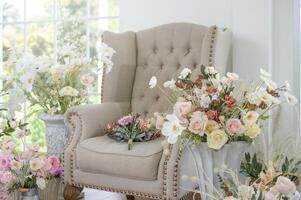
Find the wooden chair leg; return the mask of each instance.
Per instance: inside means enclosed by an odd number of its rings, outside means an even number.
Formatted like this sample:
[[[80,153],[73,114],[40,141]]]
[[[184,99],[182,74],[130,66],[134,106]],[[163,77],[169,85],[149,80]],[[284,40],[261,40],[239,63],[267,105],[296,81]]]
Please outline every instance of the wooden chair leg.
[[[63,195],[65,200],[78,200],[83,199],[83,195],[82,192],[83,188],[78,187],[70,185],[66,185],[64,189],[64,193]]]
[[[131,195],[126,195],[127,200],[135,200],[135,196]]]

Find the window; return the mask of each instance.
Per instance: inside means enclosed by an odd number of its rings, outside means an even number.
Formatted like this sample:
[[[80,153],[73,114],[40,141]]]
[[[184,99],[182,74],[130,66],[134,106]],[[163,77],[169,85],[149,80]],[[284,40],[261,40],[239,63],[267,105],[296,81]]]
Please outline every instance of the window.
[[[63,36],[73,37],[75,41],[79,36],[83,36],[84,40],[80,41],[85,48],[87,57],[92,57],[96,55],[94,46],[101,30],[119,31],[119,0],[29,0],[2,0],[0,3],[0,46],[0,74],[2,70],[2,62],[7,59],[8,51],[9,46],[13,44],[27,53],[31,53],[37,56],[43,55],[47,55],[56,60],[58,52],[61,46],[59,38]],[[27,138],[28,142],[36,143],[42,145],[45,152],[44,126],[43,121],[39,120],[34,108],[29,108],[25,99],[22,113],[29,123],[32,134]],[[88,93],[91,95],[91,102],[95,103],[99,101],[100,97],[100,87],[96,87]]]

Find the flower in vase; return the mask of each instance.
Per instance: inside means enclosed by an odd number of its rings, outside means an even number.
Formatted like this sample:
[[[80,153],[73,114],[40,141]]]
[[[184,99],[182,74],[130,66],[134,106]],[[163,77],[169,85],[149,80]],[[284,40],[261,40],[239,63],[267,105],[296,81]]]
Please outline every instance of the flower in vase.
[[[5,170],[9,169],[11,166],[11,161],[7,156],[1,155],[0,156],[0,169]]]
[[[249,111],[249,113],[248,111],[244,117],[243,116],[243,121],[245,125],[251,125],[255,123],[256,123],[257,119],[258,119],[259,115],[257,112],[253,111]]]
[[[122,126],[125,126],[131,123],[133,119],[134,118],[130,115],[126,115],[128,116],[125,116],[121,118],[117,121],[118,124]]]
[[[157,79],[154,75],[153,78],[152,76],[149,82],[149,88],[154,88],[157,84]]]
[[[284,94],[286,100],[288,104],[292,106],[296,104],[298,101],[296,97],[292,95],[287,92]]]
[[[60,162],[58,158],[54,155],[51,156],[50,157],[49,155],[48,160],[51,165],[50,173],[53,175],[55,174],[60,166]]]
[[[67,86],[63,88],[59,91],[59,95],[62,96],[69,96],[74,97],[78,96],[79,93],[78,90],[77,90],[74,88],[70,86]]]
[[[224,145],[225,144],[227,143],[228,139],[228,137],[224,130],[220,129],[213,131],[212,133],[207,136],[207,141],[208,147],[213,149],[217,150],[221,149]]]
[[[31,170],[36,171],[40,170],[44,165],[43,161],[39,158],[35,158],[31,160],[30,161],[30,166]]]
[[[226,127],[227,131],[231,134],[229,135],[242,135],[244,133],[245,129],[246,128],[242,125],[240,120],[238,119],[230,118],[232,119],[228,119],[226,123]]]
[[[166,88],[169,88],[173,90],[176,89],[176,84],[175,86],[176,81],[173,79],[172,79],[169,81],[164,82],[163,86]]]
[[[92,76],[92,75],[88,73],[89,74],[85,74],[80,77],[80,80],[83,85],[87,87],[91,87],[92,85],[95,80],[94,76]]]
[[[201,136],[205,134],[204,133],[208,119],[206,115],[203,112],[197,111],[192,114],[188,129],[193,133],[201,135]]]
[[[9,155],[15,150],[16,146],[15,142],[13,140],[9,139],[5,140],[4,139],[1,145],[1,149],[3,154],[5,155]]]
[[[187,121],[186,116],[191,112],[192,108],[192,103],[190,101],[186,101],[182,102],[183,101],[179,101],[175,103],[174,108],[174,112],[173,110],[174,115],[175,115],[180,119],[182,123],[185,123]]]
[[[232,96],[225,96],[225,102],[227,105],[229,109],[231,109],[235,107],[236,105],[236,99]]]
[[[0,199],[3,200],[12,200],[12,199],[8,194],[4,192],[0,192]]]
[[[245,135],[250,137],[251,138],[255,138],[260,134],[261,130],[258,124],[251,124],[253,125],[245,126],[245,133],[244,133]]]
[[[22,167],[22,163],[18,161],[14,160],[11,162],[11,168],[14,170],[18,170]]]
[[[208,120],[208,121],[206,125],[205,132],[206,134],[210,134],[214,131],[219,129],[220,127],[219,125],[216,121],[212,120]]]
[[[23,89],[27,92],[31,92],[32,90],[32,88],[34,81],[36,73],[37,72],[32,71],[28,71],[30,72],[27,72],[21,75],[20,80],[22,84]]]
[[[180,135],[182,134],[183,130],[185,130],[185,127],[184,127],[180,124],[181,122],[177,117],[176,115],[170,115],[170,114],[166,116],[167,121],[163,124],[162,130],[161,130],[163,135],[167,137],[168,139],[167,138],[168,143],[172,144],[176,143],[177,140]]]
[[[187,76],[191,74],[191,70],[188,68],[184,68],[180,74],[179,77],[179,79],[183,79],[187,78]]]
[[[238,75],[235,73],[228,72],[226,75],[229,80],[231,81],[235,81],[239,79],[239,75]]]
[[[286,195],[287,196],[293,194],[296,190],[296,186],[291,180],[286,177],[282,176],[279,176],[277,179],[275,186],[275,189],[282,194]]]

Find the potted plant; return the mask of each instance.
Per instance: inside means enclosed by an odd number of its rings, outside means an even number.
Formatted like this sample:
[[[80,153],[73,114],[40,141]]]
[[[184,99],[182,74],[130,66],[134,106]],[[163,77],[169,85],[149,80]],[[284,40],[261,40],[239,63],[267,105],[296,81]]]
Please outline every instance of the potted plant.
[[[214,173],[215,168],[225,164],[235,170],[239,170],[239,163],[244,153],[252,142],[261,134],[264,120],[268,119],[268,112],[281,104],[286,102],[292,106],[297,102],[296,98],[289,93],[289,83],[279,88],[277,84],[270,79],[270,74],[261,69],[261,79],[257,82],[253,83],[239,80],[239,76],[234,73],[229,73],[225,76],[221,76],[213,67],[199,66],[199,73],[192,74],[191,69],[185,68],[176,79],[165,82],[163,86],[171,90],[171,96],[159,86],[158,87],[167,97],[173,108],[173,113],[168,114],[164,113],[157,116],[157,125],[170,144],[175,144],[179,139],[181,145],[186,147],[192,152],[198,167],[200,174],[206,174],[214,185],[218,185],[218,178]],[[155,89],[157,81],[156,77],[152,77],[149,83],[150,87]]]
[[[30,103],[30,105],[40,112],[40,118],[45,122],[46,130],[47,151],[49,155],[55,155],[60,156],[68,138],[68,132],[64,122],[64,113],[71,107],[78,105],[83,104],[88,102],[88,90],[94,86],[98,73],[96,60],[85,58],[83,49],[78,45],[70,43],[66,43],[59,52],[57,62],[50,58],[46,57],[37,57],[30,55],[23,55],[12,50],[8,59],[4,64],[7,74],[4,87],[7,91],[13,89],[25,96]],[[115,51],[106,45],[100,43],[98,48],[100,59],[98,65],[102,64],[101,67],[113,65],[111,59]]]

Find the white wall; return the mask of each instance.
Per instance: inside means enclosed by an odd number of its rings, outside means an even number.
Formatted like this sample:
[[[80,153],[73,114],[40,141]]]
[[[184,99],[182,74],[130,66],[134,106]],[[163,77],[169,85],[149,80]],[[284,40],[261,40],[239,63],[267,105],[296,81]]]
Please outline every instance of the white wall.
[[[216,25],[229,28],[233,31],[233,68],[235,72],[239,73],[242,77],[251,79],[257,76],[259,68],[268,65],[268,5],[267,0],[120,0],[121,8],[121,31],[130,30],[139,30],[162,24],[173,22],[189,22],[206,25]]]

